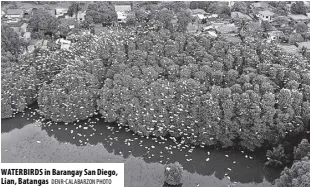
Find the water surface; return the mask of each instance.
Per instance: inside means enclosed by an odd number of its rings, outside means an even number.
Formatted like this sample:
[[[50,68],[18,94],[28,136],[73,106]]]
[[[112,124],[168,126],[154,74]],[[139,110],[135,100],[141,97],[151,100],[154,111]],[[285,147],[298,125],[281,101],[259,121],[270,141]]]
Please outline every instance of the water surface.
[[[245,153],[235,150],[219,150],[182,145],[169,139],[149,138],[141,137],[126,129],[117,127],[117,124],[106,123],[99,116],[95,116],[87,120],[72,124],[65,124],[61,123],[55,124],[51,122],[44,123],[38,122],[41,117],[36,113],[34,109],[28,109],[25,114],[19,113],[13,118],[1,120],[1,138],[2,148],[1,162],[33,162],[64,163],[68,162],[73,163],[96,163],[109,162],[113,163],[118,162],[125,163],[125,186],[132,187],[149,186],[160,187],[164,186],[164,164],[177,161],[181,163],[184,169],[183,182],[183,187],[209,186],[212,187],[232,186],[257,187],[270,187],[275,178],[279,177],[280,170],[272,169],[264,166],[264,155],[259,153]],[[35,108],[34,104],[31,108]]]

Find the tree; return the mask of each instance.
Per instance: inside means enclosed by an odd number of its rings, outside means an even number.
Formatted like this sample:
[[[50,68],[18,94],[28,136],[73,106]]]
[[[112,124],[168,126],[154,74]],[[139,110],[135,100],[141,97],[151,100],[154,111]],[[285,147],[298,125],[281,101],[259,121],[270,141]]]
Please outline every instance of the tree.
[[[139,23],[140,22],[147,21],[145,22],[149,21],[149,15],[146,11],[142,9],[139,9],[135,11],[135,17]]]
[[[287,168],[287,166],[281,173],[281,175],[279,179],[276,179],[276,183],[275,181],[277,187],[305,187],[309,186],[310,182],[310,162],[309,157],[310,155],[309,155],[305,157],[300,161],[297,161],[293,164],[291,168]]]
[[[304,40],[301,34],[299,33],[294,33],[290,35],[289,38],[289,43],[295,45],[299,42],[303,42]]]
[[[52,16],[47,12],[43,10],[38,10],[38,11],[34,13],[31,17],[29,21],[29,27],[32,34],[35,35],[39,34],[38,36],[40,39],[44,37],[45,34],[47,34],[53,35],[57,32],[59,23],[60,23],[58,19]]]
[[[296,32],[299,33],[304,33],[308,31],[308,27],[305,23],[301,22],[303,23],[297,23],[295,26]]]
[[[247,14],[248,9],[247,6],[246,2],[235,2],[231,10],[231,11],[235,12],[234,11],[240,12],[246,14]]]
[[[110,23],[117,20],[117,14],[116,14],[114,6],[108,2],[96,2],[93,4],[89,4],[86,12],[86,16],[88,15],[92,17],[95,24],[96,23]]]
[[[85,18],[86,19],[81,22],[81,27],[83,28],[87,28],[87,29],[91,28],[92,24],[94,23],[93,19],[90,15],[86,15]]]
[[[160,10],[156,13],[155,18],[155,19],[159,21],[163,24],[163,28],[168,29],[172,26],[171,20],[172,20],[174,15],[173,12],[173,11],[165,9],[161,10]]]
[[[167,8],[165,9],[171,10],[175,13],[179,12],[187,8],[188,8],[187,4],[181,1],[173,1],[171,2],[164,2],[161,4],[161,8]]]
[[[21,39],[20,41],[19,37],[16,32],[6,24],[2,24],[1,27],[1,50],[7,52],[7,51],[13,54],[13,55],[17,55],[20,51],[21,43]]]
[[[272,151],[270,150],[267,151],[266,156],[268,161],[265,164],[265,165],[275,167],[281,167],[285,165],[287,160],[287,158],[284,152],[284,147],[281,145],[277,146],[279,147],[274,147]]]
[[[281,26],[281,25],[286,24],[288,24],[288,20],[284,17],[283,16],[279,16],[275,18],[273,22],[274,23]]]
[[[178,26],[178,30],[182,32],[185,32],[188,25],[192,20],[192,17],[190,12],[188,11],[183,11],[179,13],[177,17],[178,21],[177,22]]]
[[[275,44],[268,44],[258,41],[253,42],[249,41],[236,45],[229,44],[221,39],[210,39],[190,34],[172,33],[166,29],[152,30],[146,33],[142,26],[140,33],[130,35],[131,40],[126,40],[124,54],[115,56],[114,50],[123,47],[115,47],[116,43],[106,39],[97,46],[102,46],[103,61],[107,60],[111,66],[107,71],[105,77],[109,78],[100,91],[98,106],[100,112],[108,122],[116,122],[128,127],[138,134],[145,135],[163,136],[168,135],[196,145],[220,145],[224,147],[230,147],[237,143],[246,149],[252,151],[268,143],[273,143],[275,151],[270,151],[274,165],[285,165],[287,161],[284,152],[284,148],[278,147],[279,143],[292,135],[299,134],[305,127],[309,118],[309,102],[304,102],[308,97],[310,79],[308,75],[307,65],[301,57],[296,58],[283,54]],[[79,43],[75,54],[97,57],[97,50],[94,46],[94,54],[83,53],[83,48],[93,48],[94,43]],[[168,23],[174,15],[173,11],[165,9],[160,11],[167,14],[155,14],[159,21]],[[299,90],[302,83],[302,92]],[[119,44],[123,40],[117,40]]]
[[[183,167],[177,162],[173,163],[171,163],[165,166],[165,170],[164,172],[165,178],[165,182],[170,185],[176,185],[181,184],[183,169]]]
[[[288,13],[287,9],[286,4],[285,2],[275,2],[277,1],[271,2],[272,1],[268,2],[269,4],[275,8],[274,11],[275,9],[275,13],[281,16],[287,16],[287,11]]]
[[[70,30],[68,23],[64,23],[66,22],[62,23],[61,23],[58,28],[60,33],[60,36],[66,37],[68,34]]]
[[[191,9],[202,9],[206,11],[207,11],[208,8],[211,3],[210,1],[191,1],[189,7]]]
[[[291,7],[291,13],[294,14],[304,14],[305,16],[306,12],[306,8],[304,4],[304,2],[300,1],[297,2],[292,4]]]
[[[294,150],[294,158],[295,160],[299,160],[304,157],[307,156],[308,153],[310,153],[310,145],[307,139],[303,139],[298,146],[299,147],[295,147]]]
[[[136,23],[136,17],[133,15],[128,15],[126,19],[126,24],[130,26],[131,25],[135,25]]]
[[[5,92],[2,88],[1,93],[1,118],[3,119],[12,117],[13,113],[12,103],[11,99],[11,95],[7,92]]]
[[[70,16],[72,17],[74,14],[77,21],[78,12],[83,9],[82,8],[81,6],[82,6],[80,2],[72,2],[68,9],[68,12],[69,16]]]
[[[56,76],[54,81],[50,84],[44,84],[40,90],[38,96],[38,101],[40,112],[45,118],[50,119],[56,122],[73,122],[77,120],[81,120],[86,119],[94,114],[96,107],[95,108],[96,98],[95,100],[96,91],[99,87],[99,83],[96,77],[93,75],[84,71],[76,70],[71,66],[61,71],[61,73]]]
[[[261,23],[261,27],[263,30],[263,32],[267,32],[272,30],[273,29],[271,24],[267,21],[262,21]]]
[[[225,6],[220,7],[220,9],[218,11],[219,14],[223,14],[229,16],[231,16],[231,10],[227,5]]]
[[[213,14],[218,13],[216,12],[220,9],[221,5],[220,6],[218,2],[211,2],[206,11],[206,12],[213,13]]]
[[[1,117],[4,118],[12,117],[13,113],[22,112],[28,105],[33,103],[36,99],[38,81],[35,68],[27,64],[20,66],[18,64],[12,63],[11,65],[6,67],[7,72],[2,69],[1,80],[1,107],[4,111],[1,111],[2,115]]]

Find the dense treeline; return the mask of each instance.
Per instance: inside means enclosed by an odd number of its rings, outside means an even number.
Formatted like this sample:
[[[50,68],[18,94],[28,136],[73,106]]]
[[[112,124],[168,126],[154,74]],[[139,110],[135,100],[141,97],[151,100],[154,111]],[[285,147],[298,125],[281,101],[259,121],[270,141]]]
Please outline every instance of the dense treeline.
[[[232,45],[220,39],[215,40],[202,36],[197,36],[181,33],[171,33],[167,29],[156,29],[145,32],[137,30],[133,32],[116,32],[108,33],[98,37],[93,35],[77,36],[71,51],[41,51],[23,57],[20,61],[30,67],[27,71],[33,70],[35,77],[29,80],[36,80],[36,92],[40,89],[38,102],[42,113],[47,118],[57,121],[71,122],[89,117],[94,114],[96,107],[108,122],[116,122],[121,125],[127,126],[134,131],[142,135],[164,136],[169,135],[180,138],[181,141],[203,146],[220,145],[224,147],[239,145],[249,150],[253,150],[266,144],[271,145],[277,145],[287,137],[297,135],[306,130],[309,123],[310,109],[310,78],[308,61],[299,57],[282,53],[278,48],[271,44],[266,44],[259,42],[247,42],[237,45]],[[73,87],[69,84],[79,82]],[[80,97],[81,101],[76,104]]]
[[[238,144],[247,149],[252,150],[266,143],[277,144],[288,135],[298,134],[307,128],[309,121],[309,65],[298,57],[288,55],[283,53],[274,46],[260,43],[245,43],[233,46],[221,40],[213,41],[202,36],[195,37],[190,35],[179,33],[172,34],[167,30],[161,30],[157,32],[151,32],[127,42],[127,61],[114,61],[113,66],[117,67],[118,71],[113,78],[107,78],[101,91],[98,106],[102,115],[110,122],[116,121],[121,125],[129,126],[132,130],[142,135],[164,136],[168,134],[180,138],[185,142],[189,142],[198,145],[219,145],[226,147]]]

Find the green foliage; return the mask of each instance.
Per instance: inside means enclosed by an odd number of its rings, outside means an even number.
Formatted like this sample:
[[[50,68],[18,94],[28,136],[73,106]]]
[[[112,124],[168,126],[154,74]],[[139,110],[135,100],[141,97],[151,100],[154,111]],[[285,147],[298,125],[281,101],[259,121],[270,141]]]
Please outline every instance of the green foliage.
[[[304,4],[304,2],[300,1],[297,2],[292,4],[291,7],[291,13],[294,14],[306,14],[306,8]]]
[[[28,54],[22,56],[20,60],[22,64],[27,64],[36,68],[36,75],[39,80],[38,86],[40,87],[44,83],[50,83],[53,79],[56,74],[60,73],[60,71],[66,67],[69,59],[74,59],[75,57],[71,52],[63,50],[61,50],[51,53],[50,51],[46,50],[39,50],[32,53]]]
[[[233,6],[231,11],[235,12],[234,11],[240,12],[246,14],[247,14],[248,8],[246,2],[235,2]]]
[[[303,139],[298,146],[299,147],[295,147],[294,150],[294,158],[295,160],[299,160],[304,157],[307,156],[308,153],[310,153],[310,145],[307,139]]]
[[[272,151],[270,150],[268,150],[266,154],[267,158],[268,161],[265,164],[265,165],[275,167],[281,167],[285,165],[287,161],[287,157],[284,152],[284,149],[282,145],[277,146],[279,147],[274,147]]]
[[[225,6],[220,7],[220,10],[219,8],[218,13],[224,15],[231,16],[231,10],[227,5]]]
[[[66,37],[70,30],[69,27],[70,26],[66,23],[61,23],[58,28],[60,33],[60,36],[62,36]]]
[[[3,118],[1,119],[8,118],[12,117],[13,111],[12,106],[11,95],[7,92],[3,91],[5,90],[3,88],[1,91],[1,118]]]
[[[145,10],[141,9],[138,9],[136,10],[134,16],[135,14],[136,21],[141,22],[150,20],[149,19],[149,15]]]
[[[172,26],[171,20],[172,20],[174,15],[172,10],[164,9],[157,11],[157,13],[155,15],[155,19],[162,23],[164,28],[167,29],[171,28]]]
[[[45,34],[49,33],[54,34],[57,32],[59,23],[59,20],[56,18],[52,16],[47,12],[44,10],[39,9],[38,11],[34,12],[29,21],[29,26],[28,24],[29,29],[33,35],[37,35],[40,39],[44,37],[44,33]]]
[[[164,176],[165,178],[165,182],[170,185],[177,185],[181,184],[183,171],[183,167],[177,162],[173,163],[171,163],[165,166]]]
[[[82,6],[84,6],[79,2],[72,2],[68,9],[68,13],[70,17],[71,16],[75,15],[76,17],[77,20],[77,15],[80,10],[82,10]]]
[[[171,10],[176,13],[185,10],[183,9],[187,9],[188,7],[186,3],[181,1],[173,1],[171,2],[165,2],[161,3],[160,9],[161,8],[165,8],[169,10]]]
[[[87,9],[86,16],[88,15],[89,16],[93,18],[94,23],[110,23],[117,20],[117,15],[115,11],[114,6],[109,2],[100,2],[98,1],[93,4],[89,4]]]
[[[203,37],[194,37],[188,34],[175,35],[166,30],[148,32],[133,41],[125,38],[121,45],[128,45],[127,50],[128,58],[127,62],[123,57],[120,63],[112,63],[113,68],[108,70],[106,75],[109,79],[105,83],[100,91],[100,98],[97,102],[100,112],[108,122],[116,122],[123,126],[127,126],[135,132],[141,135],[163,136],[168,134],[175,137],[180,137],[181,141],[199,145],[219,145],[223,147],[229,147],[238,144],[249,150],[254,150],[267,142],[277,144],[285,139],[287,135],[301,133],[306,127],[307,115],[309,111],[307,105],[304,101],[309,89],[299,90],[302,81],[309,83],[307,74],[303,73],[301,80],[299,67],[304,67],[308,71],[306,64],[294,56],[284,54],[272,44],[261,44],[247,43],[231,46],[223,41],[217,40],[212,42],[208,39]]]
[[[6,24],[2,24],[1,27],[1,49],[2,53],[5,52],[9,52],[13,54],[13,55],[17,55],[20,51],[21,43],[21,39],[20,41],[19,37],[16,32]]]
[[[276,180],[276,186],[279,187],[305,187],[309,186],[310,182],[310,162],[309,157],[310,155],[309,155],[300,160],[296,161],[292,166],[291,168],[287,168],[287,166],[282,172],[280,178]]]
[[[126,20],[126,24],[129,26],[135,25],[137,20],[136,16],[131,14],[127,16]]]
[[[94,23],[93,18],[89,15],[85,15],[85,21],[84,19],[81,23],[81,27],[84,28],[88,29],[91,28],[92,24]]]
[[[37,87],[38,81],[35,68],[26,64],[22,66],[18,66],[16,63],[11,63],[11,65],[3,69],[2,68],[1,81],[1,108],[2,118],[7,118],[12,116],[16,112],[22,112],[28,105],[33,103],[36,99],[37,95]]]
[[[263,30],[263,32],[267,32],[272,31],[273,28],[271,24],[267,21],[262,21],[261,24],[261,26]]]
[[[77,70],[73,67],[69,67],[62,70],[60,74],[57,74],[54,81],[50,84],[44,84],[40,90],[38,94],[38,101],[40,112],[43,115],[48,119],[58,122],[73,122],[77,120],[87,119],[89,117],[93,115],[96,109],[95,101],[96,99],[96,91],[99,87],[99,83],[95,76],[82,70]]]
[[[124,70],[123,66],[125,61],[124,44],[118,40],[122,40],[121,33],[116,34],[105,34],[99,37],[92,35],[87,35],[77,36],[71,39],[75,42],[71,47],[71,51],[65,50],[58,50],[54,52],[50,52],[43,50],[37,51],[31,54],[23,56],[21,60],[22,64],[27,64],[34,67],[38,70],[36,75],[40,81],[36,84],[40,89],[38,98],[39,108],[42,114],[48,119],[55,121],[72,122],[78,120],[85,119],[93,115],[96,109],[97,90],[102,86],[105,79],[111,75],[111,79],[117,71]],[[113,39],[114,36],[118,36],[118,39]]]
[[[206,11],[207,11],[208,8],[211,2],[209,1],[191,1],[190,3],[190,7],[188,8],[193,9],[202,9]]]
[[[11,106],[12,110],[23,107],[30,96],[36,98],[37,89],[40,89],[38,101],[41,112],[44,116],[55,121],[71,122],[89,117],[98,109],[107,122],[116,122],[120,125],[128,127],[136,133],[147,136],[163,136],[168,135],[179,138],[184,143],[213,146],[229,147],[237,145],[252,151],[266,144],[271,143],[276,146],[290,135],[297,135],[305,130],[309,121],[310,76],[308,63],[304,58],[284,53],[275,45],[258,41],[250,42],[246,40],[242,43],[232,45],[219,38],[215,40],[182,32],[191,18],[181,5],[179,9],[164,9],[154,12],[154,16],[144,23],[136,23],[136,26],[123,30],[107,32],[100,35],[77,35],[70,38],[73,43],[69,51],[48,52],[42,49],[19,59],[20,64],[27,64],[29,79],[20,81],[17,88],[23,87],[22,82],[35,85],[35,90],[28,93],[23,91],[22,97],[15,98],[3,91],[3,103],[24,103]],[[88,8],[88,16],[99,20],[103,17],[113,20],[109,14],[115,10],[113,6],[105,2],[97,2]],[[283,149],[278,147],[269,153],[275,162],[280,159],[280,165],[284,163],[282,156]],[[11,58],[9,54],[2,65],[11,68]],[[10,104],[6,104],[4,109],[6,116],[10,115]],[[3,74],[7,77],[4,85],[10,85],[10,74]],[[176,12],[178,22],[175,26],[171,22]],[[11,90],[11,85],[2,90]],[[213,4],[210,10],[219,4]],[[95,12],[93,17],[89,12]],[[180,32],[174,32],[178,27]],[[30,78],[36,82],[29,82]],[[146,15],[141,15],[143,20]]]
[[[290,35],[289,38],[289,43],[295,45],[297,44],[295,43],[302,42],[304,41],[304,39],[300,33],[294,33]]]
[[[299,33],[304,33],[308,31],[308,26],[304,23],[297,23],[295,26],[296,32]]]
[[[178,21],[177,21],[179,29],[178,27],[178,30],[182,32],[186,31],[187,26],[189,22],[190,23],[192,21],[192,17],[190,12],[188,11],[183,11],[179,13],[177,17]]]

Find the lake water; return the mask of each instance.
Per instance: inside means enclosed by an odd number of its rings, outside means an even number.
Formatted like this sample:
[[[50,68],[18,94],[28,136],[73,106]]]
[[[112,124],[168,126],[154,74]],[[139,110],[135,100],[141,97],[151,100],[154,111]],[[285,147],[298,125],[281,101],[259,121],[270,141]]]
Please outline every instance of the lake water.
[[[164,183],[164,164],[177,161],[181,163],[184,169],[183,179],[183,183],[182,187],[195,187],[199,184],[202,187],[225,187],[229,186],[244,187],[271,187],[275,178],[279,177],[280,170],[269,168],[264,166],[264,153],[243,153],[237,150],[219,150],[197,147],[187,146],[178,144],[171,140],[163,140],[159,138],[149,138],[141,137],[123,128],[119,129],[117,124],[106,123],[98,116],[73,124],[65,124],[61,123],[55,124],[48,122],[42,123],[38,122],[41,117],[36,113],[34,114],[35,109],[27,109],[24,114],[20,113],[13,118],[1,120],[1,136],[2,148],[1,162],[39,162],[58,163],[67,162],[74,163],[78,162],[87,163],[113,163],[118,162],[125,163],[125,187],[161,187],[166,186]],[[31,108],[37,108],[33,104]]]

